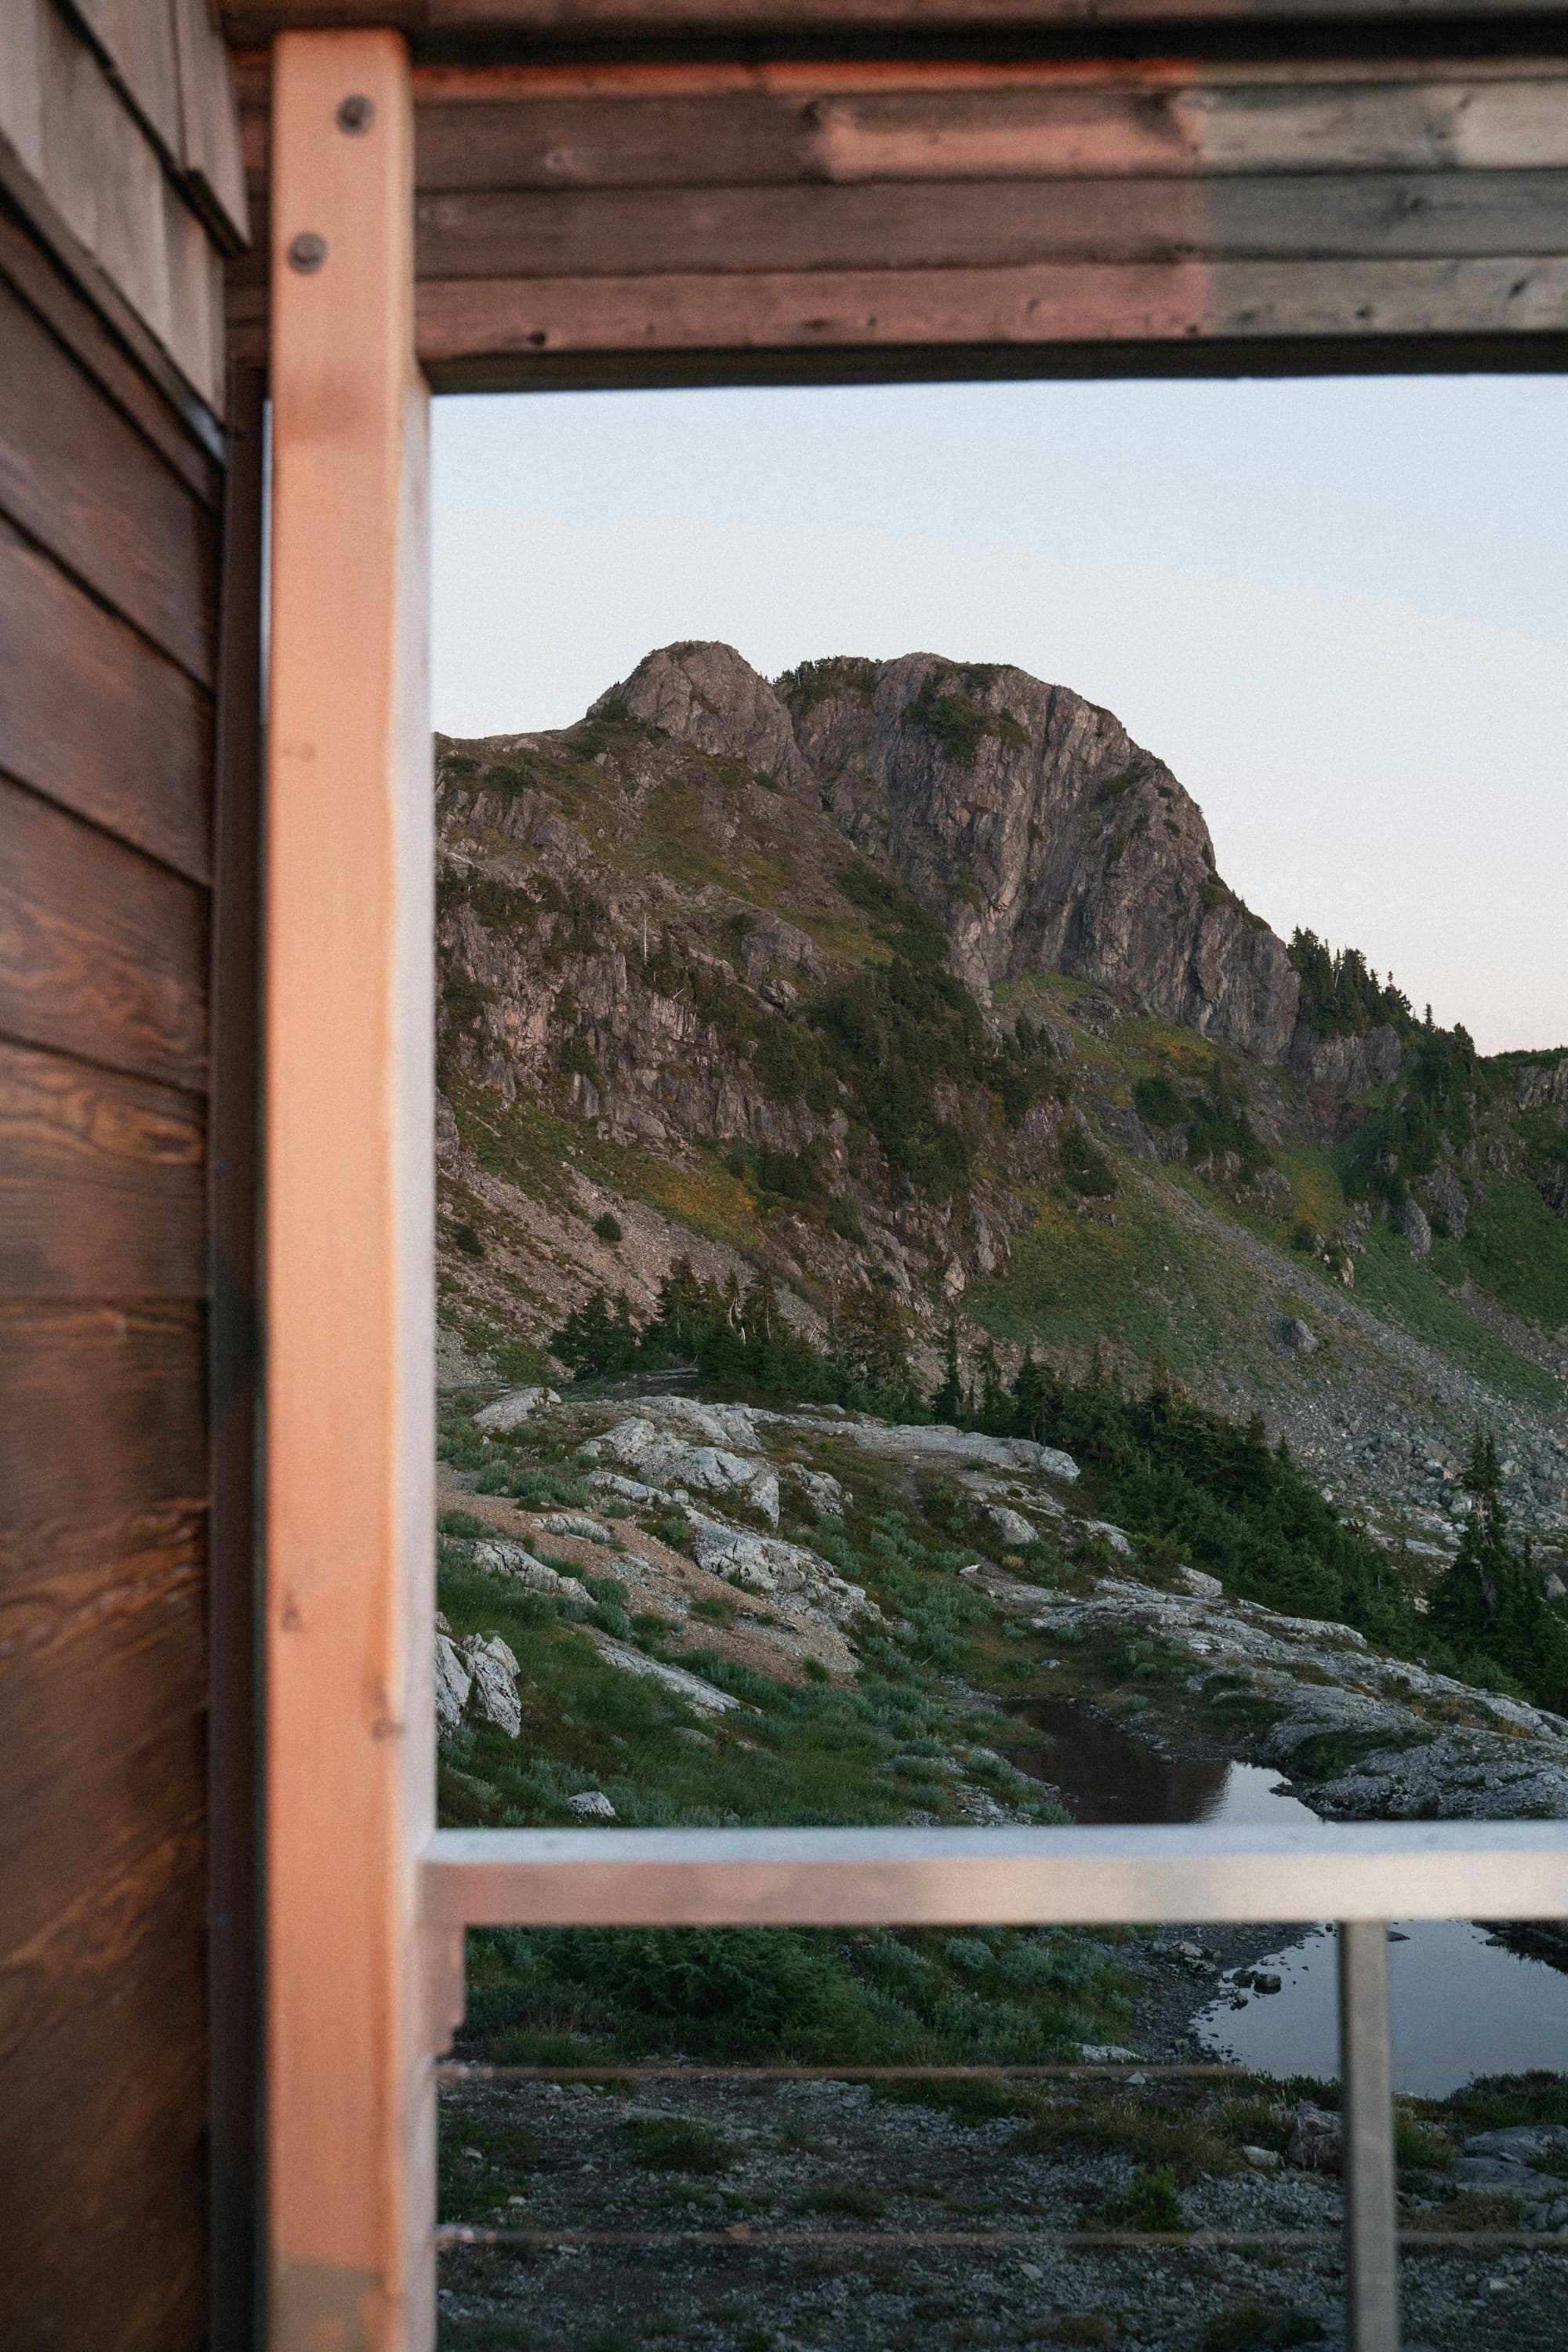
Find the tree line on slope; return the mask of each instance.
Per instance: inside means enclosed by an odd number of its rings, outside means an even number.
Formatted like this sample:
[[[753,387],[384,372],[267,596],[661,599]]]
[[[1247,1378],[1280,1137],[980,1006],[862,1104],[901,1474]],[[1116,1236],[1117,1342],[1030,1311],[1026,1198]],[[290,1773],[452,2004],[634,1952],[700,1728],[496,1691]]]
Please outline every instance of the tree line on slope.
[[[702,1385],[782,1404],[831,1402],[892,1421],[940,1423],[1060,1446],[1079,1460],[1103,1507],[1153,1558],[1180,1559],[1220,1577],[1227,1591],[1288,1613],[1351,1624],[1397,1654],[1568,1713],[1568,1623],[1545,1598],[1529,1542],[1511,1536],[1492,1440],[1479,1433],[1462,1482],[1473,1503],[1458,1554],[1418,1613],[1388,1552],[1330,1504],[1281,1441],[1270,1447],[1260,1415],[1239,1423],[1199,1405],[1159,1375],[1142,1393],[1098,1366],[1077,1381],[1026,1355],[1009,1381],[988,1345],[965,1382],[950,1328],[942,1381],[928,1397],[911,1370],[908,1323],[895,1296],[882,1285],[858,1285],[842,1294],[824,1347],[787,1322],[769,1276],[704,1283],[682,1258],[662,1280],[653,1315],[639,1327],[625,1297],[598,1292],[550,1336],[551,1350],[582,1379],[608,1380],[689,1365]]]

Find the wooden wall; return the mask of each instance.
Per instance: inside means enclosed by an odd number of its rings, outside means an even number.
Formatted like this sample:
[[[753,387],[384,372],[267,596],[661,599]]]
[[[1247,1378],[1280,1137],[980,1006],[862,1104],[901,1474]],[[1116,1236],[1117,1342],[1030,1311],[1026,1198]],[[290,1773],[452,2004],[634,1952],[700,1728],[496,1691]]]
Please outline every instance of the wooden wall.
[[[870,377],[1254,373],[1563,365],[1568,359],[1568,58],[1328,54],[1314,58],[1065,56],[581,59],[492,66],[424,64],[416,69],[417,340],[437,389]],[[230,274],[230,318],[237,346],[259,355],[265,344],[264,278],[258,255]],[[243,72],[246,152],[257,206],[266,200],[266,80]]]
[[[223,478],[219,343],[223,230],[185,158],[201,111],[180,108],[179,10],[164,0],[94,0],[79,13],[18,3],[3,8],[0,205],[0,2339],[9,2347],[182,2348],[205,2339],[207,2092],[206,1906],[208,1097],[214,727]]]

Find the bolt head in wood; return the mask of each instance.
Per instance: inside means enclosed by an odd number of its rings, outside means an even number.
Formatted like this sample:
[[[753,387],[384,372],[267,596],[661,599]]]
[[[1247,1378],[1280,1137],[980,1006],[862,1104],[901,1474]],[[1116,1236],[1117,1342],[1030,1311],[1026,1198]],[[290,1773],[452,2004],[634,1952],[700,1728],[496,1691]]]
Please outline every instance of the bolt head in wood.
[[[289,268],[301,274],[313,274],[321,268],[327,257],[328,248],[325,238],[314,232],[303,232],[294,237],[288,247],[287,257]]]
[[[375,109],[374,101],[363,93],[354,93],[343,98],[337,110],[336,118],[340,129],[349,134],[360,134],[367,131],[374,119]]]

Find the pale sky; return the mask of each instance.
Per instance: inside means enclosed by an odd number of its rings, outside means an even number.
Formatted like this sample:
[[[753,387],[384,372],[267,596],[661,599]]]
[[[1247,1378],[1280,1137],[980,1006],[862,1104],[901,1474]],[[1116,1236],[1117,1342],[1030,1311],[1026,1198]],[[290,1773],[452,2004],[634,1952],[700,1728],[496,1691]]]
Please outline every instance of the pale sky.
[[[1181,778],[1207,814],[1222,875],[1285,936],[1298,922],[1363,950],[1443,1022],[1465,1021],[1484,1051],[1568,1042],[1568,384],[1548,377],[1211,383],[952,385],[444,398],[436,404],[434,720],[442,731],[468,735],[565,725],[652,646],[682,638],[725,638],[765,675],[829,653],[889,657],[913,649],[1016,665],[1105,704]]]

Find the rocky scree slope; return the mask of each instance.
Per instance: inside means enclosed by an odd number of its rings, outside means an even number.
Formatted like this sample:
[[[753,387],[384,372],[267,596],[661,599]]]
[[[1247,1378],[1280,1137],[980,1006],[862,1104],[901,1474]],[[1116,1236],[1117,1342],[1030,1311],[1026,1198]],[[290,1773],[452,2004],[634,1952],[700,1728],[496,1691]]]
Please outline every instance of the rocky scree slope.
[[[1478,1062],[1374,986],[1345,1011],[1286,945],[1220,880],[1204,817],[1176,780],[1103,709],[1018,671],[921,656],[812,663],[770,685],[724,645],[657,651],[573,729],[438,746],[442,1303],[447,1378],[548,1374],[547,1336],[595,1290],[624,1291],[639,1316],[678,1255],[711,1280],[768,1272],[790,1318],[820,1339],[847,1288],[872,1281],[893,1297],[930,1386],[950,1322],[967,1372],[988,1344],[1008,1364],[1025,1342],[1081,1366],[1097,1344],[1132,1374],[1158,1360],[1222,1410],[1254,1412],[1420,1558],[1453,1549],[1455,1475],[1476,1422],[1499,1431],[1518,1522],[1549,1537],[1568,1515],[1563,1374],[1568,1371],[1568,1054]]]

